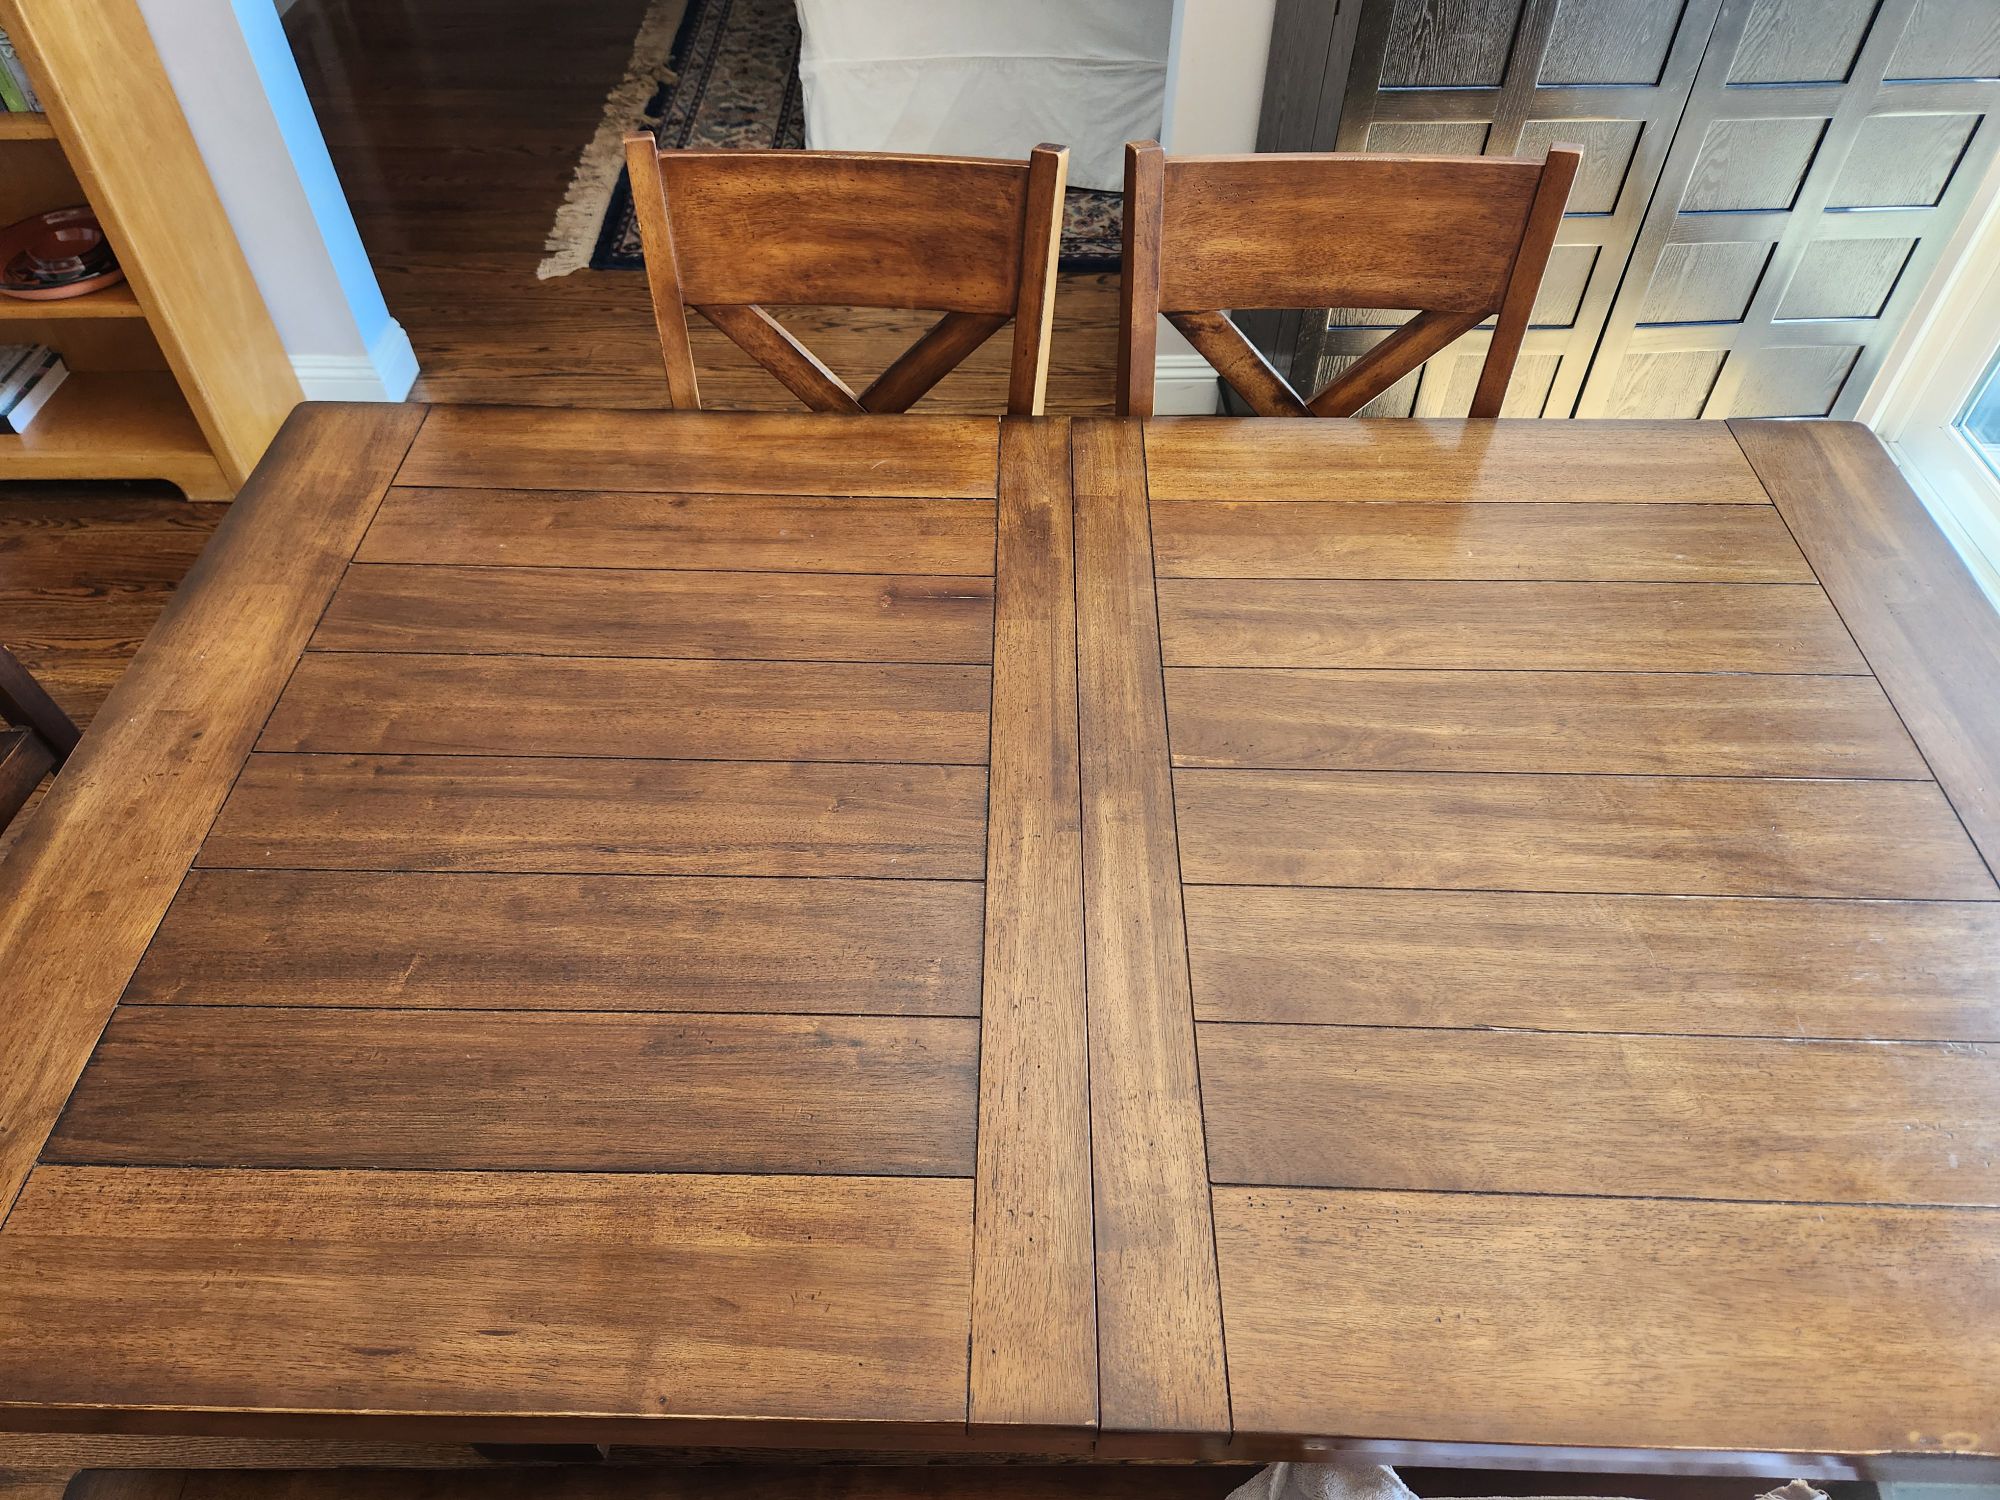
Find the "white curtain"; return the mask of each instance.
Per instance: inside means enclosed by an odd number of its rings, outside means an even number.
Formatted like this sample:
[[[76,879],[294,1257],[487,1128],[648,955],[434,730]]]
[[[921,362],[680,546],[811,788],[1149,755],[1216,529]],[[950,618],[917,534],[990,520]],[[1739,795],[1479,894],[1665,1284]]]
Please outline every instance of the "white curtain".
[[[898,151],[1019,158],[1043,140],[1071,147],[1070,185],[1114,191],[1122,187],[1122,147],[1127,140],[1157,138],[1161,128],[1173,0],[797,0],[803,39],[800,68],[804,92],[807,146],[818,149]]]

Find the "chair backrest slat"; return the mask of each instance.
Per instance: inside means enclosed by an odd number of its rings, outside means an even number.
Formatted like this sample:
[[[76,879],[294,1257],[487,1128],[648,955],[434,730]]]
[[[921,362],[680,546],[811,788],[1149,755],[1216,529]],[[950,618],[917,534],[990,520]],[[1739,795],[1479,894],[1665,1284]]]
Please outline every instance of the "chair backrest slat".
[[[684,309],[693,306],[816,410],[902,411],[1010,318],[1016,323],[1007,408],[1016,415],[1040,412],[1045,387],[1054,280],[1067,166],[1066,149],[1043,145],[1026,162],[837,152],[660,150],[649,135],[627,137],[627,160],[674,405],[699,405]],[[761,310],[762,303],[940,310],[946,317],[859,397]]]
[[[1207,338],[1189,337],[1256,411],[1271,415],[1348,415],[1485,318],[1499,316],[1471,414],[1497,415],[1578,161],[1576,147],[1552,146],[1545,159],[1411,157],[1359,153],[1175,158],[1150,142],[1127,147],[1128,294],[1118,395],[1120,412],[1148,416],[1152,403],[1152,327],[1141,311],[1204,320],[1226,309],[1321,307],[1407,307],[1421,314],[1316,396],[1301,395],[1246,344],[1203,320],[1194,324]]]

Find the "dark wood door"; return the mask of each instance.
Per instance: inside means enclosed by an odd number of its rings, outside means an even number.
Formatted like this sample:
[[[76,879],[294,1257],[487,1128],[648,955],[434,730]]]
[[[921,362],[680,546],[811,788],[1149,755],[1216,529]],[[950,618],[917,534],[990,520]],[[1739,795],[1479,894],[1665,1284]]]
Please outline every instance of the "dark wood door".
[[[1280,5],[1259,148],[1534,154],[1561,140],[1587,152],[1504,410],[1511,416],[1851,415],[2000,141],[1988,114],[2000,101],[2000,5],[1993,0],[1481,0],[1368,0],[1343,8],[1308,0]],[[1255,335],[1303,383],[1323,383],[1402,320],[1396,309],[1331,309],[1251,320]],[[1373,403],[1367,415],[1464,414],[1485,344],[1475,332]]]

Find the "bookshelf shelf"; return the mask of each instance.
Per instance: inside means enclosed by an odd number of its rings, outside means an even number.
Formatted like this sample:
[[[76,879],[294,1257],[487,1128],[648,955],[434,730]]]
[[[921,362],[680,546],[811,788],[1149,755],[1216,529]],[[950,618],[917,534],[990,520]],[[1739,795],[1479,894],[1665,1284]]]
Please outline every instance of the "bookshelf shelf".
[[[229,492],[206,440],[170,375],[163,372],[83,372],[73,372],[23,434],[0,434],[0,475],[21,479],[120,478],[163,478],[180,485],[193,498],[219,498]]]
[[[158,55],[138,0],[0,0],[0,24],[48,113],[0,113],[0,225],[34,212],[89,201],[129,275],[146,289],[143,305],[128,282],[72,300],[32,301],[0,297],[0,343],[46,343],[61,353],[70,375],[20,435],[0,433],[0,479],[161,478],[180,486],[191,499],[227,499],[245,481],[302,392]]]
[[[98,319],[143,318],[144,314],[130,285],[128,281],[80,297],[51,301],[39,301],[0,296],[0,323],[13,321],[34,322],[80,319]]]

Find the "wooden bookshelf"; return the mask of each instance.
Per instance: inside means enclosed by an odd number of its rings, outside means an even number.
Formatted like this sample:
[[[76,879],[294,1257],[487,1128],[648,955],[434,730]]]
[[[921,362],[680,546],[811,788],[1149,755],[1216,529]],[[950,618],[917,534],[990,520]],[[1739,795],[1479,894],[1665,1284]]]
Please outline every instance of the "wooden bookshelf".
[[[228,498],[246,479],[301,392],[134,0],[0,0],[0,19],[35,84],[46,114],[0,114],[0,225],[39,211],[87,202],[95,210],[126,271],[126,282],[76,299],[48,302],[0,297],[0,343],[42,341],[61,352],[72,373],[23,435],[0,434],[0,479],[159,478],[175,483],[191,499]]]

